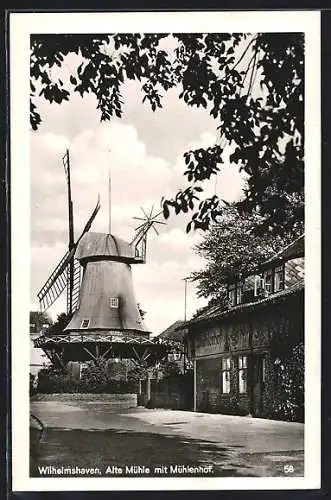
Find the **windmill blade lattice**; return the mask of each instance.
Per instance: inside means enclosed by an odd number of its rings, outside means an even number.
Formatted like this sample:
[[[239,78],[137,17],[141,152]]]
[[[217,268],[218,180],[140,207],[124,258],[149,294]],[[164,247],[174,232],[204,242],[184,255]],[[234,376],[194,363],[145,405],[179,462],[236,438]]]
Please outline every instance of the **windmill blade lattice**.
[[[166,225],[166,223],[162,221],[158,220],[158,218],[162,213],[162,211],[153,214],[154,206],[152,206],[150,213],[146,212],[143,207],[140,207],[143,213],[144,217],[132,217],[136,220],[143,222],[135,228],[136,233],[135,236],[131,242],[131,245],[135,247],[137,252],[141,254],[143,260],[145,260],[146,254],[146,249],[147,233],[152,227],[155,232],[158,236],[159,232],[155,226],[158,224],[162,225]],[[138,247],[140,246],[140,252]]]
[[[78,307],[80,293],[81,277],[81,266],[78,260],[74,259],[73,283],[72,295],[70,298],[70,287],[67,287],[67,312],[70,312],[70,306],[73,312]],[[68,274],[67,278],[68,282],[70,278],[69,274],[70,270],[69,265],[67,269]]]
[[[63,292],[67,285],[67,268],[70,261],[74,254],[74,248],[71,252],[67,251],[55,268],[49,277],[44,285],[38,293],[37,296],[39,300],[40,304],[41,311],[47,310],[57,299]]]
[[[47,310],[58,298],[67,287],[68,292],[67,297],[67,308],[71,302],[72,309],[77,304],[79,299],[80,285],[80,265],[78,261],[74,260],[73,283],[74,284],[72,292],[69,292],[70,268],[70,264],[74,258],[74,257],[78,244],[84,235],[89,229],[100,208],[100,203],[99,196],[97,203],[80,236],[69,253],[69,249],[62,258],[49,277],[46,282],[37,295],[40,305],[41,312]],[[72,301],[68,293],[72,293]]]

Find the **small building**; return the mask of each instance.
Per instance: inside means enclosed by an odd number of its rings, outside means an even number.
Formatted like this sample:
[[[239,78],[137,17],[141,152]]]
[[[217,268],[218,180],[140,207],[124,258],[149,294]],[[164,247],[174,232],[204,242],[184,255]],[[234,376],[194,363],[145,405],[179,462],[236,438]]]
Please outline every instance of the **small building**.
[[[30,361],[29,366],[30,374],[36,379],[40,370],[50,365],[50,362],[46,355],[42,349],[36,349],[34,346],[34,342],[41,334],[41,330],[39,330],[35,324],[30,324]],[[44,325],[45,328],[49,326],[48,325]]]
[[[193,319],[186,323],[187,331],[185,338],[189,356],[194,366],[194,409],[198,411],[247,415],[259,417],[295,420],[303,420],[303,356],[304,328],[304,238],[303,236],[257,268],[255,273],[246,276],[242,275],[238,279],[228,283],[228,307],[216,306],[206,308]]]
[[[185,345],[183,341],[184,340],[185,328],[183,330],[184,321],[177,320],[157,336],[158,339],[165,340],[173,343],[174,345],[173,349],[168,353],[167,360],[169,363],[173,363],[178,367],[178,372],[184,374],[187,370],[188,366],[188,362],[186,354],[184,350]],[[176,344],[178,344],[178,349],[176,349]]]

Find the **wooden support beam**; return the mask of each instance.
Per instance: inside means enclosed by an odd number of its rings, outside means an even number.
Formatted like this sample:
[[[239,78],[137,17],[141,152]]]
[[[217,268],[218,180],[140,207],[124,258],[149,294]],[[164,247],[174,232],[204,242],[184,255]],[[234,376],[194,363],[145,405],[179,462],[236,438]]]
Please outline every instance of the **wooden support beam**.
[[[56,364],[55,349],[51,349],[49,352],[52,359],[53,364]]]
[[[87,349],[87,348],[83,346],[83,350],[89,354],[93,360],[97,362],[98,361],[97,359],[92,352]]]
[[[68,371],[66,366],[63,361],[59,355],[56,351],[54,351],[54,355],[57,359],[63,370],[66,372]]]
[[[54,362],[51,355],[50,354],[46,349],[43,349],[44,352],[48,358],[51,362],[53,365],[54,363]]]
[[[132,349],[135,355],[139,362],[143,361],[141,359],[141,358],[137,352],[134,346],[132,346]]]
[[[143,357],[142,361],[144,362],[148,360],[147,359],[151,356],[151,353],[147,353],[147,355]]]
[[[146,348],[142,356],[141,357],[141,361],[144,361],[145,360],[149,350],[147,349],[149,348]]]
[[[105,358],[106,360],[106,355],[110,352],[112,351],[112,347],[109,347],[101,356],[100,354],[100,358],[104,360]]]

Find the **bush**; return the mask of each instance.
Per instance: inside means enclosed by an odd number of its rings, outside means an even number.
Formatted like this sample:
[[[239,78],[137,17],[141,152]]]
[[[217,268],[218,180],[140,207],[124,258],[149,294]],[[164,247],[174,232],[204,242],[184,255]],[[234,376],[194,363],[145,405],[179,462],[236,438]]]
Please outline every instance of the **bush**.
[[[135,381],[113,380],[104,363],[99,365],[91,365],[83,370],[81,379],[75,380],[69,374],[58,371],[53,367],[46,369],[40,371],[38,379],[38,385],[37,389],[39,393],[99,393],[107,393],[118,394],[133,393],[137,392],[137,386]]]
[[[248,415],[247,409],[243,406],[240,403],[237,397],[232,395],[227,403],[223,402],[218,406],[217,412],[227,415],[244,416]]]
[[[171,377],[175,377],[181,375],[182,373],[181,369],[175,361],[165,361],[161,366],[161,371],[163,372],[163,376],[166,378]]]
[[[30,372],[29,388],[30,396],[34,395],[37,391],[36,382],[36,376],[31,373]]]
[[[273,418],[283,420],[304,422],[304,344],[302,342],[293,348],[292,353],[286,358],[277,360],[275,367],[278,373],[278,381],[273,404],[272,406]]]

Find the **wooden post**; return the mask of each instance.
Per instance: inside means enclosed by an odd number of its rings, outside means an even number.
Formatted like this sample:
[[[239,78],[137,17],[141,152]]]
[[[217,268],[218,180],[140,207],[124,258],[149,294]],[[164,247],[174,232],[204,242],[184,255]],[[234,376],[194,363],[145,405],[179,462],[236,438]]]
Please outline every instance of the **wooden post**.
[[[184,321],[186,321],[187,317],[187,281],[189,278],[187,277],[185,278],[183,278],[185,284],[184,287]]]
[[[193,378],[194,376],[193,385],[193,411],[196,412],[197,410],[196,392],[197,390],[196,377],[197,379],[196,368],[196,359],[194,359],[193,362],[193,367],[194,371]]]
[[[147,370],[147,400],[148,402],[151,398],[151,383],[150,372],[151,371]]]
[[[108,213],[109,219],[109,234],[111,234],[111,201],[112,203],[111,196],[111,167],[109,163],[108,181],[109,199],[109,215]]]

